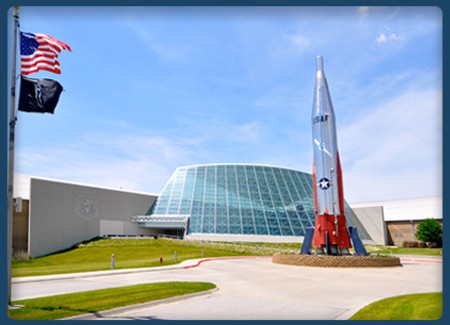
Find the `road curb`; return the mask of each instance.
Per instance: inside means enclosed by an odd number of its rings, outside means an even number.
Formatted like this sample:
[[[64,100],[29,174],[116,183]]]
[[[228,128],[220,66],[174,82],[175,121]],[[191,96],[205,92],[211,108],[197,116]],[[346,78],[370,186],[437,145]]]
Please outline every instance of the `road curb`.
[[[12,283],[21,283],[36,282],[54,280],[61,280],[81,278],[89,277],[104,276],[113,275],[134,273],[145,272],[164,271],[168,271],[176,269],[181,269],[185,266],[181,265],[177,265],[175,266],[158,267],[144,268],[122,269],[118,270],[109,270],[88,272],[70,273],[66,274],[46,275],[38,276],[22,277],[18,277],[12,278]]]
[[[241,259],[264,258],[271,258],[271,256],[232,256],[230,257],[217,257],[187,260],[175,265],[158,267],[138,268],[127,269],[109,270],[86,272],[73,273],[49,275],[22,277],[13,277],[11,281],[13,284],[20,283],[26,283],[46,281],[60,280],[75,279],[89,277],[103,276],[123,274],[138,273],[148,272],[167,271],[182,269],[188,269],[196,267],[205,262],[218,260]]]
[[[272,258],[272,256],[240,256],[236,257],[227,257],[211,258],[207,258],[197,261],[197,263],[190,265],[184,266],[183,269],[188,269],[197,267],[201,265],[202,263],[212,261],[224,260],[239,259],[245,259],[264,258]]]
[[[216,288],[205,291],[188,294],[153,301],[116,308],[98,312],[94,313],[88,313],[69,317],[60,319],[61,320],[96,320],[108,317],[108,316],[136,309],[147,308],[158,305],[163,304],[194,298],[200,296],[212,294],[220,289],[216,285]]]

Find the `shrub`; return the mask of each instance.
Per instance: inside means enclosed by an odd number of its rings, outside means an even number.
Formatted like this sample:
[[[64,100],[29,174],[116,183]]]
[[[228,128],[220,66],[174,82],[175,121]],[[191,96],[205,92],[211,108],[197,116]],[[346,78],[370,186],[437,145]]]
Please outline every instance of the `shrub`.
[[[427,244],[428,247],[430,243],[436,243],[436,247],[442,247],[442,226],[438,221],[434,219],[428,218],[419,224],[415,235],[417,239]]]
[[[402,247],[407,248],[425,248],[430,246],[428,245],[424,242],[412,241],[405,241],[402,243]]]
[[[432,242],[428,243],[415,241],[405,241],[402,243],[402,247],[407,248],[437,248],[442,246],[437,243],[438,242]]]
[[[428,244],[428,247],[431,248],[436,248],[440,247],[437,242],[432,242]]]

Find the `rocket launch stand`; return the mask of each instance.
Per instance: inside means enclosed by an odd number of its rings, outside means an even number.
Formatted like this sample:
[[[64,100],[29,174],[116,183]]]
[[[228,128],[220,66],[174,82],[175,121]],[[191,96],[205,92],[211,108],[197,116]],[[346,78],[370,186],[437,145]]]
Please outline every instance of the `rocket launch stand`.
[[[350,247],[345,247],[335,244],[331,244],[330,237],[327,231],[316,237],[323,237],[325,241],[325,245],[314,246],[316,255],[350,255],[349,248],[352,248],[350,243]],[[363,256],[367,256],[368,254],[360,238],[356,227],[349,226],[347,234],[353,243],[354,250],[356,255]],[[315,229],[311,227],[306,229],[306,233],[304,239],[300,253],[300,254],[304,254],[311,255],[311,248],[313,240],[315,233]]]

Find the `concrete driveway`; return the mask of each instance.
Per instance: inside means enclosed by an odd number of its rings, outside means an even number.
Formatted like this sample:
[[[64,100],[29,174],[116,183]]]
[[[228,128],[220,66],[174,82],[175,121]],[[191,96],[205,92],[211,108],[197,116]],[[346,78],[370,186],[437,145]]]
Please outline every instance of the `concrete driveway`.
[[[184,320],[324,320],[347,319],[361,308],[379,299],[404,294],[442,291],[442,260],[402,259],[403,267],[385,268],[324,268],[289,266],[271,263],[271,258],[265,257],[248,258],[210,259],[199,264],[198,261],[189,261],[180,265],[162,268],[95,272],[84,274],[76,274],[13,279],[12,292],[13,301],[21,299],[65,293],[164,281],[206,281],[215,283],[219,289],[187,299],[175,299],[159,303],[152,303],[79,317],[76,319],[161,319]]]

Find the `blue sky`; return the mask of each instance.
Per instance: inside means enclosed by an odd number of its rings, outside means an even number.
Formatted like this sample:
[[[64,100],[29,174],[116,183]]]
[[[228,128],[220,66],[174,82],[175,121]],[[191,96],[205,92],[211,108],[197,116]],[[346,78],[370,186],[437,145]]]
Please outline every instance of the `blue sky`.
[[[73,52],[63,51],[59,57],[62,75],[40,72],[29,77],[56,79],[65,87],[54,115],[18,112],[15,172],[37,176],[158,194],[176,167],[191,164],[232,162],[270,164],[311,172],[312,160],[311,118],[316,55],[322,55],[337,120],[338,140],[344,175],[344,192],[347,202],[355,202],[437,195],[442,194],[442,12],[434,7],[86,7],[20,7],[21,31],[46,33],[70,45]]]

